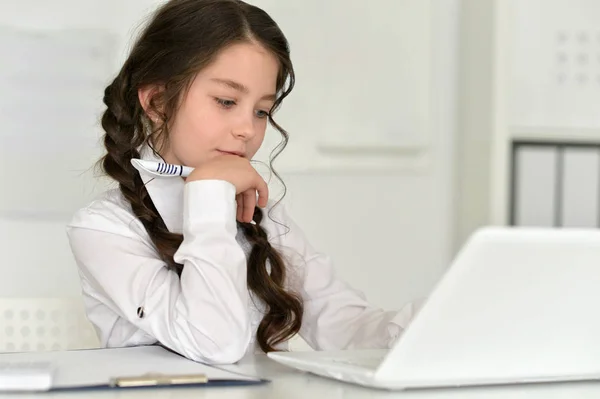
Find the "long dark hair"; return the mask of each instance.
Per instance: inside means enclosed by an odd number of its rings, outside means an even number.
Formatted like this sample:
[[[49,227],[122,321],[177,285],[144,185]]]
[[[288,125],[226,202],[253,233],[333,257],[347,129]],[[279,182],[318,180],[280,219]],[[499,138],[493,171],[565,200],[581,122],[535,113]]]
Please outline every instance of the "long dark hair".
[[[159,8],[135,42],[127,59],[113,82],[105,89],[104,102],[107,108],[100,122],[105,131],[104,142],[107,153],[100,161],[103,171],[118,182],[120,190],[145,228],[166,266],[181,275],[183,265],[176,263],[173,257],[183,239],[182,235],[169,232],[151,199],[139,175],[129,161],[140,156],[139,150],[143,144],[168,143],[170,123],[183,97],[197,73],[214,60],[219,51],[234,43],[255,42],[272,52],[280,64],[277,85],[278,97],[268,116],[269,122],[282,134],[282,142],[272,155],[270,167],[275,157],[285,148],[288,140],[288,133],[273,120],[273,113],[293,88],[295,80],[288,42],[278,26],[263,10],[239,0],[171,0]],[[253,219],[256,224],[237,222],[252,247],[247,264],[247,287],[266,304],[267,310],[258,328],[257,340],[263,352],[273,351],[276,345],[290,338],[299,331],[303,312],[303,305],[298,295],[285,289],[286,267],[281,255],[270,245],[266,233],[260,224],[263,217],[262,209],[256,207]],[[158,127],[148,133],[148,117],[137,96],[140,88],[159,84],[165,89],[154,94],[148,104],[152,114],[159,117]],[[270,274],[266,264],[270,263]]]

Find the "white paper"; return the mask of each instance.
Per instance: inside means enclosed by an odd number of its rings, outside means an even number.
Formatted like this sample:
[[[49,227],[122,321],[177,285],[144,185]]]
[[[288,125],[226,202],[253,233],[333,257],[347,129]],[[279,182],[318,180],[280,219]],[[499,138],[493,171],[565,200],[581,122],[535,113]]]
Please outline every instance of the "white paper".
[[[551,227],[555,224],[556,192],[557,177],[556,173],[557,151],[554,147],[543,148],[535,148],[525,147],[518,150],[516,155],[518,164],[516,187],[515,220],[516,225],[523,226]]]
[[[143,346],[138,347],[73,351],[41,352],[34,352],[7,354],[0,354],[0,362],[50,362],[56,367],[52,387],[55,389],[100,386],[107,386],[112,378],[121,377],[135,377],[150,373],[171,375],[180,374],[203,374],[210,380],[259,381],[256,377],[239,374],[192,361],[171,352],[159,346]]]
[[[561,195],[562,206],[561,223],[562,227],[579,227],[594,228],[598,226],[599,189],[600,177],[600,152],[598,148],[576,148],[565,148],[564,157],[564,164],[563,187]]]

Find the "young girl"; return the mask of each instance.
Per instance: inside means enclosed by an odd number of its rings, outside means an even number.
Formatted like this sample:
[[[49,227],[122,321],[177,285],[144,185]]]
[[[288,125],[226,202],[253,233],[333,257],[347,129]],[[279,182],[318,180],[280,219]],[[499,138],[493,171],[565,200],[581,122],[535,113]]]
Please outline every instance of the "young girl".
[[[268,122],[281,132],[285,145],[288,135],[272,118],[295,83],[288,42],[276,24],[263,10],[238,0],[171,0],[158,10],[133,47],[117,77],[105,90],[104,101],[107,108],[102,118],[106,154],[102,160],[103,169],[119,186],[76,213],[67,231],[79,270],[87,313],[105,347],[161,344],[193,360],[215,364],[236,362],[248,351],[286,350],[288,340],[298,332],[313,349],[382,348],[391,346],[413,315],[411,305],[400,312],[386,312],[369,305],[362,295],[335,278],[329,258],[313,249],[281,204],[268,201],[267,185],[249,162],[262,144]],[[134,158],[178,164],[195,168],[187,178],[154,176],[131,165]]]

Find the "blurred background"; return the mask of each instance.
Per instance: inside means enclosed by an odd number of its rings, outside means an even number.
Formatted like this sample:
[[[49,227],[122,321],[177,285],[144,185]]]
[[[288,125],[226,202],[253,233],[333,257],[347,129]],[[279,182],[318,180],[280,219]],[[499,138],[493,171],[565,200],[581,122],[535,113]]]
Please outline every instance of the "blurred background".
[[[597,226],[599,221],[600,159],[600,2],[589,0],[251,0],[271,14],[289,38],[297,75],[296,88],[275,119],[291,134],[289,146],[274,165],[287,184],[286,204],[315,247],[332,256],[339,276],[364,292],[375,305],[396,309],[405,302],[427,294],[471,233],[482,225]],[[63,228],[74,212],[111,184],[95,175],[93,165],[102,153],[99,124],[103,90],[123,62],[133,35],[160,1],[142,0],[1,0],[0,5],[0,249],[0,297],[27,298],[78,297],[78,278]],[[280,137],[271,129],[257,159],[265,161]],[[275,193],[282,193],[282,187],[274,182]]]

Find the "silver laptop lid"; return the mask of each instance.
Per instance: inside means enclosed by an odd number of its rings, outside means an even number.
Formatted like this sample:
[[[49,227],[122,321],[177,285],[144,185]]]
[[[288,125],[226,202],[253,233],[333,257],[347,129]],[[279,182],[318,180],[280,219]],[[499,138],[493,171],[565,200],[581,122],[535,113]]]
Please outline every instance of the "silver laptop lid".
[[[428,386],[499,383],[596,378],[600,373],[600,230],[515,228],[485,228],[474,234],[461,251],[422,309],[378,370],[377,379],[394,380],[404,386]]]

